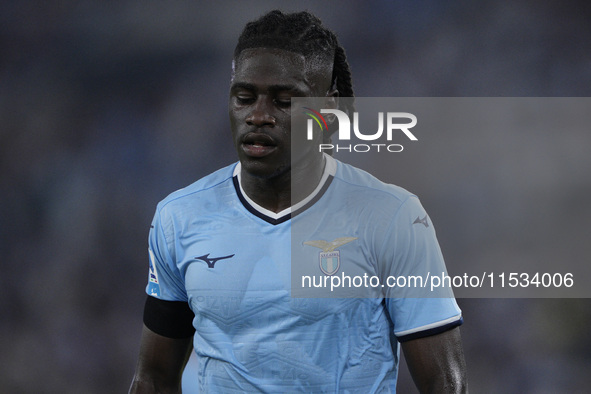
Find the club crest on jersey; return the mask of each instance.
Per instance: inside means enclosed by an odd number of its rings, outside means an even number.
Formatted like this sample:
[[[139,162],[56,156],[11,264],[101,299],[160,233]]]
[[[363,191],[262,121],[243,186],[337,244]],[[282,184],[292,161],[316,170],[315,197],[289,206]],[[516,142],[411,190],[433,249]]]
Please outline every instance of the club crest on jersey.
[[[335,249],[357,239],[357,237],[341,237],[330,242],[322,240],[305,241],[303,244],[319,248],[323,251],[319,253],[319,265],[322,272],[329,276],[335,274],[338,270],[340,266],[340,251],[336,250]]]
[[[337,272],[340,265],[340,251],[334,251],[332,252],[320,252],[319,256],[320,262],[320,268],[325,274],[330,276]]]

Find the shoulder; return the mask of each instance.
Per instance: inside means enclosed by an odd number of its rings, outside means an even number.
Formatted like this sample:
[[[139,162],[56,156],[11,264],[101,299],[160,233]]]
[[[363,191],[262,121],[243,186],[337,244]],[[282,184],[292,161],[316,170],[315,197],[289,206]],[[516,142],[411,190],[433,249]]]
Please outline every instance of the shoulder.
[[[170,194],[157,204],[157,212],[165,211],[169,212],[177,210],[187,206],[193,206],[196,204],[207,204],[215,202],[216,195],[229,187],[233,187],[232,177],[234,169],[237,163],[234,163],[206,176],[189,185]]]
[[[413,193],[399,186],[383,182],[371,174],[361,169],[334,159],[337,165],[334,181],[337,187],[342,189],[341,194],[346,191],[347,195],[353,196],[366,202],[370,201],[378,203],[381,202],[388,206],[398,208],[408,201],[418,201],[418,197]]]

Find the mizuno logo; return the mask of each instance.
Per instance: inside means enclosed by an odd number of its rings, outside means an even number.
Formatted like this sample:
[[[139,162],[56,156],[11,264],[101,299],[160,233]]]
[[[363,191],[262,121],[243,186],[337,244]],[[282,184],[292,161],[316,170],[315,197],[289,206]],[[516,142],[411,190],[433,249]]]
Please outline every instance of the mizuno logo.
[[[214,258],[209,258],[209,253],[207,254],[199,257],[195,257],[195,259],[205,261],[208,266],[208,268],[214,268],[215,265],[217,261],[230,258],[234,256],[234,254],[226,256]]]
[[[428,215],[425,215],[425,217],[421,219],[419,218],[421,217],[417,217],[413,224],[418,224],[418,223],[422,224],[426,227],[429,227],[428,220]]]
[[[357,239],[357,237],[343,237],[335,239],[331,242],[329,242],[322,240],[309,241],[305,241],[304,244],[316,247],[322,249],[323,252],[332,252],[337,248],[348,243],[353,241]]]

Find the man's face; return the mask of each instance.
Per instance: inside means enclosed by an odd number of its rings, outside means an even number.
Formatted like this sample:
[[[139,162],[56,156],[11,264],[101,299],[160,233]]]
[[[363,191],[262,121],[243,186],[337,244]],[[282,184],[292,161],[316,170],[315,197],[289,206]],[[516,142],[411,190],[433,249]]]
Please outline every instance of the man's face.
[[[255,177],[271,178],[290,172],[292,159],[291,126],[292,116],[296,119],[304,116],[302,109],[291,107],[291,97],[311,97],[318,93],[320,83],[307,75],[304,55],[277,49],[256,48],[244,50],[236,61],[234,73],[230,91],[229,112],[234,143],[244,170]],[[308,144],[310,149],[298,150],[297,157],[293,157],[294,162],[313,160],[319,154],[312,148],[319,145],[317,140],[314,144]],[[303,127],[301,133],[306,133]]]

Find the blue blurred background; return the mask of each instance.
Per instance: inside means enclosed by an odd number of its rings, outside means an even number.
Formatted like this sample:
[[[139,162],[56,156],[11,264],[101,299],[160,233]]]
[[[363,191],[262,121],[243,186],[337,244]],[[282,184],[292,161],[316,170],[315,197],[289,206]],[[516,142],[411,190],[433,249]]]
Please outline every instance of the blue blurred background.
[[[327,2],[229,1],[208,2],[116,1],[0,1],[0,345],[0,393],[125,393],[130,383],[137,355],[147,272],[147,231],[157,202],[171,192],[235,160],[226,112],[232,50],[244,24],[271,9],[310,10],[336,31],[349,56],[357,96],[591,96],[591,3],[584,1],[356,1]],[[459,260],[494,261],[552,259],[558,268],[564,259],[590,263],[591,183],[590,131],[588,126],[579,133],[535,136],[532,140],[500,130],[499,136],[481,135],[476,129],[469,139],[449,139],[436,158],[418,155],[413,168],[398,168],[400,185],[418,193],[435,223],[449,267]],[[466,321],[462,331],[472,393],[587,393],[591,384],[591,302],[587,299],[459,299]],[[414,392],[408,374],[403,366],[399,392]]]

